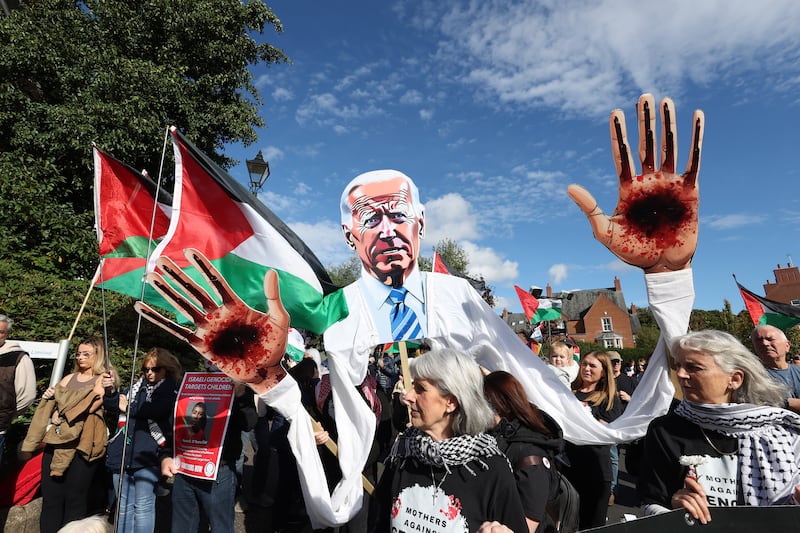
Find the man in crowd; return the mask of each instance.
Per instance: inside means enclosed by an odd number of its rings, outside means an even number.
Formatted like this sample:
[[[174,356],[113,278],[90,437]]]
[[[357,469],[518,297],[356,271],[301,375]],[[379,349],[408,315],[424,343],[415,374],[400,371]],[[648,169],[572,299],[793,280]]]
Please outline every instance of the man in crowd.
[[[5,315],[0,315],[0,461],[2,458],[5,435],[13,419],[23,413],[33,402],[36,397],[36,378],[33,364],[29,356],[16,341],[7,340],[13,321]]]
[[[769,374],[773,379],[786,385],[788,389],[787,407],[796,412],[800,412],[800,366],[788,364],[787,357],[791,345],[783,331],[776,327],[769,325],[762,325],[755,328],[750,336],[754,350]]]

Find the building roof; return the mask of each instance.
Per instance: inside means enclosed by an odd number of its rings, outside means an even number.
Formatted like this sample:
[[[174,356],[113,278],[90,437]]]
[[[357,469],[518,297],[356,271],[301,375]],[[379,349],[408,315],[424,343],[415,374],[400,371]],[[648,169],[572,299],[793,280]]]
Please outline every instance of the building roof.
[[[562,315],[569,320],[580,320],[585,314],[594,304],[598,297],[602,294],[607,297],[622,310],[628,313],[623,294],[621,291],[617,291],[613,288],[608,288],[566,291],[553,294],[552,298],[561,299],[562,303]]]

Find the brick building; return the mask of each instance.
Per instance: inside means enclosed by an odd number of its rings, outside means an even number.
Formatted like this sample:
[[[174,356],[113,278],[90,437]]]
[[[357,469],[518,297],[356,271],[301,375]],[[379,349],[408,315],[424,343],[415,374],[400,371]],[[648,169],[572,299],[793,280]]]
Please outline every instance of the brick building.
[[[792,265],[790,261],[784,268],[779,263],[774,271],[775,283],[768,281],[763,286],[766,299],[800,307],[800,272],[797,267]]]
[[[546,288],[546,297],[561,299],[564,322],[563,326],[568,334],[576,340],[599,344],[607,348],[631,348],[635,346],[635,334],[640,329],[634,307],[629,311],[625,302],[619,278],[614,277],[614,287],[597,289],[579,290],[553,293],[550,284]]]
[[[550,333],[554,338],[568,334],[578,341],[599,344],[609,349],[635,347],[635,335],[640,328],[634,305],[629,311],[626,306],[619,279],[615,277],[613,287],[596,289],[567,291],[553,293],[551,286],[547,285],[544,297],[561,300],[563,320],[552,321],[546,326],[542,326],[542,333],[546,336]],[[532,330],[523,313],[510,313],[504,309],[501,317],[523,340],[529,337]]]

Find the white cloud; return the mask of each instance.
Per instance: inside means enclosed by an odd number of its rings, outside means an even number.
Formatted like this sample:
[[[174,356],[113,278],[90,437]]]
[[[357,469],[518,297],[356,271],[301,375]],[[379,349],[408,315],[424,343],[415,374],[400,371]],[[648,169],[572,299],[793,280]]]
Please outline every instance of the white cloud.
[[[284,152],[280,148],[273,146],[267,146],[261,149],[263,158],[267,161],[274,161],[282,159],[284,156]]]
[[[494,308],[501,311],[504,309],[508,309],[512,313],[514,308],[519,309],[520,305],[519,301],[504,297],[494,295]]]
[[[624,262],[618,259],[615,259],[605,264],[605,268],[610,271],[616,273],[622,273],[629,272],[634,270],[638,270],[639,268]]]
[[[478,237],[478,217],[474,214],[471,204],[458,193],[450,193],[425,203],[425,240],[432,246],[441,240],[446,238],[456,241],[464,239],[474,239]]]
[[[272,94],[273,99],[278,102],[283,102],[290,101],[294,99],[294,95],[291,90],[281,87],[277,87],[279,88],[275,88]]]
[[[568,277],[569,273],[568,265],[561,263],[557,263],[559,264],[554,264],[548,269],[548,273],[551,283],[555,285],[559,285],[565,281]]]
[[[321,261],[323,265],[337,264],[343,262],[349,258],[351,251],[346,245],[338,222],[329,220],[312,223],[304,222],[293,222],[288,224],[299,236]]]
[[[300,196],[308,195],[312,190],[310,186],[303,182],[298,182],[293,191],[293,194]]]
[[[401,104],[414,105],[418,105],[423,101],[422,94],[418,90],[412,89],[407,91],[401,96],[399,100]]]
[[[347,131],[347,126],[343,122],[375,117],[383,114],[382,110],[376,106],[374,102],[367,102],[363,105],[352,103],[344,103],[333,93],[327,92],[309,96],[297,109],[295,118],[299,125],[313,124],[335,128],[339,134]]]
[[[713,215],[708,217],[704,217],[704,221],[713,229],[722,230],[734,229],[739,227],[759,224],[765,221],[766,217],[762,215],[730,214],[732,215]]]
[[[480,2],[449,4],[426,3],[413,18],[429,17],[444,35],[437,58],[448,76],[468,83],[501,102],[557,107],[568,113],[587,113],[605,116],[609,107],[629,100],[632,93],[648,91],[678,97],[686,84],[705,85],[720,77],[734,79],[738,73],[756,70],[768,73],[771,85],[795,89],[798,82],[783,72],[794,68],[800,42],[797,38],[797,22],[800,18],[800,3],[793,0],[754,2],[750,0],[705,0],[701,2],[674,2],[665,10],[663,3],[634,0],[580,0],[561,2],[487,0]],[[455,65],[456,73],[448,68]]]
[[[428,121],[432,119],[434,114],[434,111],[430,109],[420,109],[419,112],[420,119],[425,120],[423,121]]]
[[[517,278],[519,274],[518,267],[518,262],[501,258],[497,252],[490,247],[481,247],[469,241],[464,241],[460,243],[466,252],[469,259],[469,270],[471,275],[475,276],[482,275],[489,284],[499,284],[509,282]]]

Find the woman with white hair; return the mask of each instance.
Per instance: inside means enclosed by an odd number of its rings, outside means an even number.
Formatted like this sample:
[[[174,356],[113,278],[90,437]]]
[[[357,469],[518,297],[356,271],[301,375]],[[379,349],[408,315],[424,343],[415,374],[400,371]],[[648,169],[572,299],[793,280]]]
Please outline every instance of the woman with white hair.
[[[483,377],[480,368],[474,360],[453,350],[442,349],[432,351],[411,361],[410,365],[413,387],[405,393],[404,400],[409,406],[412,426],[397,439],[389,455],[379,491],[379,531],[429,529],[464,532],[487,531],[528,531],[511,467],[495,441],[486,431],[494,425],[494,414],[483,394]]]
[[[800,416],[782,408],[785,396],[783,386],[770,378],[756,357],[732,335],[721,331],[705,330],[677,337],[671,344],[677,379],[685,397],[674,411],[653,421],[647,431],[638,486],[645,515],[682,507],[703,524],[711,520],[709,506],[746,505],[756,506],[797,504],[800,497]]]

